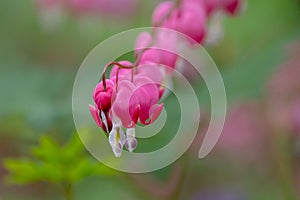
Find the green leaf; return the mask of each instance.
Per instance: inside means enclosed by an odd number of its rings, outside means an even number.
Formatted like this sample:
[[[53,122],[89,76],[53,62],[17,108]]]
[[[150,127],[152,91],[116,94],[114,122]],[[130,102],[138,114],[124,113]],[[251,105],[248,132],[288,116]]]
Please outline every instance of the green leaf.
[[[115,175],[117,172],[99,163],[98,161],[91,159],[81,142],[77,134],[74,135],[69,142],[62,146],[58,145],[52,138],[45,136],[40,139],[40,145],[36,147],[32,148],[32,158],[22,158],[8,159],[4,160],[5,168],[10,172],[6,179],[10,184],[27,184],[35,182],[43,181],[55,184],[66,184],[70,185],[80,181],[89,176],[101,175],[108,176]]]
[[[59,163],[60,161],[61,152],[59,147],[57,143],[52,139],[49,137],[43,136],[40,140],[40,146],[39,146],[32,148],[32,154],[37,158],[44,161],[54,163]]]
[[[37,172],[38,164],[35,162],[31,160],[25,158],[21,158],[19,159],[5,159],[4,161],[4,165],[6,169],[10,172],[10,174],[6,179],[9,183],[18,184],[25,184],[35,182],[37,179],[38,181],[38,174],[35,172]]]

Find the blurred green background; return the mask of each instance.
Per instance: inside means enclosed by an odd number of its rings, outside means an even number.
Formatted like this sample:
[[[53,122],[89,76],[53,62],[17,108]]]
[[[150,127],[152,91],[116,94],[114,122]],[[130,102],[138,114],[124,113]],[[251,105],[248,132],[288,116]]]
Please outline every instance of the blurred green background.
[[[287,65],[300,69],[300,2],[293,0],[247,0],[247,10],[239,16],[225,18],[224,23],[224,37],[218,45],[206,48],[222,72],[225,84],[229,103],[228,124],[215,150],[205,159],[199,160],[192,146],[183,157],[167,168],[148,174],[134,175],[117,172],[105,167],[92,158],[77,139],[72,116],[71,100],[73,81],[82,61],[96,45],[113,34],[132,28],[150,26],[152,11],[159,1],[138,1],[137,9],[133,14],[124,16],[101,14],[97,15],[77,14],[73,11],[65,11],[45,16],[45,11],[39,8],[34,1],[15,1],[1,0],[0,5],[0,88],[1,92],[0,115],[0,153],[2,164],[0,170],[0,199],[6,200],[64,199],[64,194],[79,199],[188,199],[231,200],[300,199],[300,175],[299,130],[296,123],[294,130],[273,122],[272,113],[277,106],[269,96],[273,90],[268,87],[276,73]],[[203,84],[196,82],[194,87],[199,87],[202,106],[206,107],[209,114],[209,99]],[[289,77],[300,86],[300,71],[294,70]],[[173,135],[157,138],[157,144],[165,144]],[[300,94],[300,87],[295,88],[286,99],[290,99]],[[164,104],[173,106],[177,104],[171,98]],[[205,126],[205,120],[201,124],[200,136]],[[288,107],[289,100],[279,105]]]

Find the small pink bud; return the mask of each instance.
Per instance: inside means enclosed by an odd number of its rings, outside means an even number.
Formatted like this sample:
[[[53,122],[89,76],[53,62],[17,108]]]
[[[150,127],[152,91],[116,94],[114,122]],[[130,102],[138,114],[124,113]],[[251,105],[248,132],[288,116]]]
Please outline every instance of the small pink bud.
[[[168,14],[174,7],[175,6],[174,2],[170,1],[165,1],[161,3],[155,8],[155,9],[152,16],[152,24],[153,26],[157,26],[166,28],[170,28],[170,25],[168,19],[167,21]]]
[[[104,112],[108,111],[111,107],[112,97],[115,90],[115,83],[112,81],[108,79],[106,81],[106,91],[104,88],[102,80],[100,83],[99,82],[94,91],[94,92],[93,96],[95,104],[96,104],[98,109]]]
[[[153,25],[171,29],[178,31],[188,36],[198,43],[202,42],[205,35],[206,29],[206,21],[207,23],[206,11],[203,5],[194,1],[186,1],[178,7],[174,7],[174,3],[170,2],[164,2],[158,5],[154,12],[153,17]],[[173,42],[170,42],[168,37],[169,44]],[[193,43],[192,39],[190,42]]]
[[[206,12],[203,6],[197,5],[199,4],[185,3],[178,9],[176,11],[172,16],[173,20],[172,23],[172,28],[184,34],[185,34],[194,40],[193,42],[192,40],[189,42],[194,43],[194,41],[195,41],[200,44],[203,40],[206,32],[206,25],[207,21]]]
[[[137,54],[141,53],[142,50],[148,47],[150,47],[152,40],[152,35],[151,37],[150,33],[146,32],[141,32],[143,33],[140,33],[136,40],[135,45],[135,53]]]
[[[141,49],[146,48],[150,48],[143,52],[143,53],[140,60],[140,64],[151,63],[161,64],[169,67],[170,68],[174,68],[178,57],[176,52],[177,52],[178,39],[176,34],[173,32],[166,29],[162,30],[158,29],[155,29],[155,33],[156,35],[155,40],[149,35],[151,34],[143,33],[137,38],[136,43],[136,53],[138,56],[140,52],[141,54]],[[144,42],[144,37],[147,41],[148,42]],[[151,44],[151,46],[148,45]]]

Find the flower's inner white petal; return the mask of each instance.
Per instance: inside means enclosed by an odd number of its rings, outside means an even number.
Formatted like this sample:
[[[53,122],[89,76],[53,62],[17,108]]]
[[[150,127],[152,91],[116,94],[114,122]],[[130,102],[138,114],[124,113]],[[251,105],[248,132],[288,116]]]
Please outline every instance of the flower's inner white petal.
[[[120,157],[122,152],[123,147],[125,143],[126,138],[124,133],[120,126],[116,126],[114,123],[112,130],[109,134],[109,142],[113,151],[113,152],[116,157]]]
[[[107,120],[105,113],[102,111],[101,112],[101,117],[102,121],[105,126],[106,130],[106,132],[109,132]]]
[[[126,138],[125,145],[128,150],[128,151],[133,152],[134,150],[137,146],[137,141],[135,137],[135,128],[129,128],[128,130],[127,128],[126,134]]]

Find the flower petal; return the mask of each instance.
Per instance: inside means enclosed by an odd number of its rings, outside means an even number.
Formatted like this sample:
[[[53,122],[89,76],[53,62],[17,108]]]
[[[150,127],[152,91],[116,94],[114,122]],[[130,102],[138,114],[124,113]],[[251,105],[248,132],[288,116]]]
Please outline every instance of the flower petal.
[[[164,75],[161,69],[161,66],[157,65],[159,64],[151,63],[146,63],[148,64],[143,64],[137,67],[138,72],[137,75],[140,76],[145,76],[149,78],[155,83],[159,85],[161,84],[163,79],[163,75]]]
[[[123,147],[125,143],[126,138],[124,133],[122,129],[119,127],[113,126],[112,130],[109,134],[109,142],[113,151],[113,152],[116,157],[120,157],[122,152]]]
[[[113,94],[115,90],[115,83],[112,81],[108,79],[106,81],[106,90],[104,90],[103,82],[101,81],[96,87],[93,94],[94,101],[96,104],[99,110],[106,111],[107,111],[111,108],[112,98]]]
[[[113,115],[115,115],[122,121],[122,125],[127,128],[133,127],[132,126],[136,123],[132,117],[133,113],[137,112],[136,110],[138,106],[138,99],[132,95],[135,88],[134,84],[128,80],[123,79],[125,80],[121,80],[118,84],[118,92],[117,92],[115,100],[112,106]]]
[[[126,137],[125,146],[130,152],[133,152],[134,150],[137,146],[137,141],[135,137],[135,128],[131,128],[127,129],[126,133]]]
[[[150,33],[146,32],[142,32],[137,38],[135,44],[135,53],[137,54],[141,53],[142,50],[150,46],[152,39],[152,35],[151,37]]]
[[[150,119],[151,117],[149,124],[153,123],[159,116],[162,110],[163,110],[164,104],[162,103],[163,104],[159,104],[153,105],[150,109],[150,117],[151,115]]]
[[[152,105],[157,104],[159,99],[159,90],[157,86],[153,81],[148,78],[144,77],[136,77],[134,80],[136,87],[133,93],[132,97],[138,98],[138,102],[140,106],[140,110],[139,117],[141,123],[144,124],[146,123],[146,120],[148,120],[150,115],[149,111]]]
[[[99,110],[94,107],[93,105],[89,104],[89,109],[92,116],[94,120],[99,127],[102,127],[102,125],[99,115]]]

